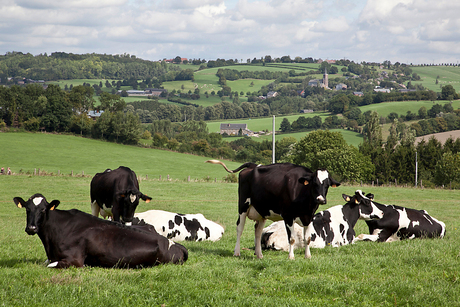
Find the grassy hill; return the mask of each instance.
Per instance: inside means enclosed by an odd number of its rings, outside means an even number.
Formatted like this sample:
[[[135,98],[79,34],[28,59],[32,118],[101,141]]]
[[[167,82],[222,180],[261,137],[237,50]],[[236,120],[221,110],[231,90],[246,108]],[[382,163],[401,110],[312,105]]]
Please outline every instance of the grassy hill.
[[[73,171],[74,175],[93,175],[108,168],[114,169],[121,165],[130,167],[137,175],[157,179],[161,176],[165,180],[168,174],[172,180],[185,180],[189,175],[192,179],[202,179],[207,177],[221,179],[228,174],[222,168],[206,163],[207,158],[192,155],[154,149],[123,145],[91,139],[82,138],[77,136],[36,133],[0,133],[0,142],[2,146],[2,153],[0,157],[0,167],[11,167],[12,171],[16,173],[20,171],[33,173],[35,169],[54,173],[69,174]],[[229,168],[237,168],[241,163],[226,162]]]

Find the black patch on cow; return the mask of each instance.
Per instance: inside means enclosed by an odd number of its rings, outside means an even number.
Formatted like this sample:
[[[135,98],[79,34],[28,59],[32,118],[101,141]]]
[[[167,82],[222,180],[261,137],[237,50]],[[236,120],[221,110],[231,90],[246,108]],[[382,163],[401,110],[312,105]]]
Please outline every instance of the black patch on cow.
[[[197,235],[198,230],[203,230],[202,226],[201,225],[197,219],[188,220],[187,218],[184,218],[184,224],[189,234],[190,232],[190,237],[185,240],[196,241],[198,236]]]
[[[165,230],[166,230],[164,226],[162,226],[162,231],[165,232]]]
[[[345,229],[345,226],[342,224],[340,224],[339,229],[340,232],[343,238],[344,231]]]
[[[174,219],[175,223],[179,226],[182,222],[182,217],[180,215],[176,215]]]
[[[311,240],[312,242],[315,241],[317,235],[314,233],[312,233],[311,236]]]
[[[238,219],[236,223],[237,227],[240,223],[240,217],[238,217]]]
[[[172,231],[173,232],[167,234],[167,238],[170,239],[174,238],[175,237],[177,236],[175,235],[180,235],[180,231],[179,230],[176,230]]]
[[[208,227],[205,227],[204,232],[205,230],[206,238],[207,240],[210,236],[210,231]]]
[[[169,220],[168,225],[169,225],[169,229],[173,229],[174,227],[174,222],[171,220]]]

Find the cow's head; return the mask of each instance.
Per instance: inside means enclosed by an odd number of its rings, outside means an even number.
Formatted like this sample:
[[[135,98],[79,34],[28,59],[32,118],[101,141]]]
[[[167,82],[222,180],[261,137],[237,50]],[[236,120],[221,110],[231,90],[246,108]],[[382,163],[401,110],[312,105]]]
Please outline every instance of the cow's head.
[[[329,187],[336,187],[341,184],[335,180],[330,176],[329,172],[325,169],[319,169],[313,173],[310,173],[300,178],[298,181],[305,185],[309,185],[313,195],[314,200],[318,204],[326,204],[327,200],[326,198]]]
[[[366,220],[379,219],[383,217],[384,213],[378,208],[375,205],[372,201],[373,197],[373,194],[367,194],[365,197],[364,194],[361,190],[356,190],[354,196],[349,196],[342,193],[342,197],[348,202],[351,202],[359,206],[359,211],[360,219]]]
[[[120,194],[120,202],[121,208],[120,217],[123,223],[127,225],[131,225],[134,215],[136,209],[141,199],[147,202],[150,202],[152,198],[148,196],[143,194],[137,190],[130,190]]]
[[[39,232],[40,228],[45,223],[47,215],[50,210],[54,210],[60,203],[58,200],[54,200],[49,204],[42,194],[33,194],[26,202],[20,197],[16,197],[13,199],[18,208],[25,208],[27,213],[27,223],[25,231],[30,235],[33,235]]]

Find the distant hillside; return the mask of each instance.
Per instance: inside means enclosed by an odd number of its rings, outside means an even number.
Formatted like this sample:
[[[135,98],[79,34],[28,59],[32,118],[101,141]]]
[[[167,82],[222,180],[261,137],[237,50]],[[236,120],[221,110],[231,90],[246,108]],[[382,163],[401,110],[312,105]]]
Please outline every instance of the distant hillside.
[[[155,62],[139,59],[133,55],[125,54],[121,55],[91,54],[76,54],[60,52],[55,52],[48,56],[46,53],[35,56],[29,53],[25,54],[21,52],[9,52],[4,55],[0,55],[0,77],[4,84],[8,78],[26,78],[36,80],[44,80],[48,81],[52,80],[85,79],[127,79],[132,78],[139,79],[154,78],[165,74],[168,70],[166,63]]]

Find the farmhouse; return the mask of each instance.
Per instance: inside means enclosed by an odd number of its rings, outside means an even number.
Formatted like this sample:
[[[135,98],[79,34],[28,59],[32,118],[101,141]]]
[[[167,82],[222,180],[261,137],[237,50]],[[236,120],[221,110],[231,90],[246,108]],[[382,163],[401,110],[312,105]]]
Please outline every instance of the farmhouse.
[[[225,133],[229,135],[238,135],[240,132],[241,130],[242,135],[252,135],[253,133],[252,131],[248,130],[247,125],[248,124],[237,124],[221,123],[220,126],[220,134],[224,134]]]

